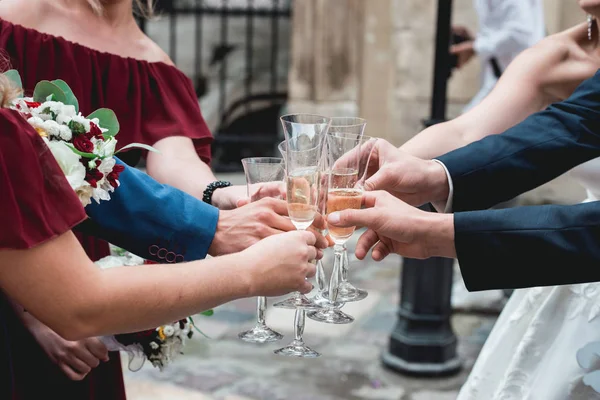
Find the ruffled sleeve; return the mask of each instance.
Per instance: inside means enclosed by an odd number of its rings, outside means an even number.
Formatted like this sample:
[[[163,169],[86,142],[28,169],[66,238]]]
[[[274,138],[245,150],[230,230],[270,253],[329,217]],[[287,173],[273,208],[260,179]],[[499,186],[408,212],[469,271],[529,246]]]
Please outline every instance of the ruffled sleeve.
[[[144,137],[140,139],[151,144],[170,136],[184,136],[192,139],[196,151],[202,160],[208,164],[211,160],[211,145],[213,137],[201,113],[197,97],[190,79],[178,70],[174,68],[161,63],[148,65],[150,70],[149,76],[154,80],[145,89],[157,92],[148,95],[155,99],[159,97],[160,101],[149,101],[145,103],[144,113],[148,117],[144,119],[142,132]]]
[[[86,218],[85,212],[77,196],[69,184],[49,149],[37,133],[17,112],[6,109],[0,109],[0,249],[24,249],[36,246],[66,232]]]

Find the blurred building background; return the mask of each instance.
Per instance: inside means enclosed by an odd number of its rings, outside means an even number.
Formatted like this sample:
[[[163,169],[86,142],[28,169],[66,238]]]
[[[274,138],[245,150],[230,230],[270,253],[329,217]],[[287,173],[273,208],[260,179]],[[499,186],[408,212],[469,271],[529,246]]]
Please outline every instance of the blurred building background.
[[[240,171],[240,157],[276,154],[276,144],[282,139],[277,116],[290,112],[311,112],[334,116],[360,116],[368,119],[367,134],[384,138],[399,146],[422,129],[422,120],[428,117],[432,90],[437,0],[159,0],[157,6],[159,18],[144,24],[146,32],[168,52],[175,63],[194,81],[203,113],[216,138],[213,167],[218,172]],[[448,117],[455,117],[479,88],[479,62],[472,62],[461,71],[453,71],[448,90]],[[583,22],[585,16],[574,0],[544,0],[547,29],[550,34]],[[583,190],[563,177],[525,196],[526,202],[574,202],[583,198]],[[471,27],[476,33],[477,19],[471,0],[454,0],[452,23]]]

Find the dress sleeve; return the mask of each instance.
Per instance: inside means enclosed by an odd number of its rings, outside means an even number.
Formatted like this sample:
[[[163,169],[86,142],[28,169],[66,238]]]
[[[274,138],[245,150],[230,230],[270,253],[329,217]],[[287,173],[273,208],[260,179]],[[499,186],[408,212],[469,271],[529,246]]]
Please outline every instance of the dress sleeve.
[[[191,81],[180,71],[173,67],[161,65],[150,65],[151,72],[149,82],[145,87],[146,93],[145,98],[152,99],[144,102],[143,107],[142,136],[138,141],[152,145],[162,139],[172,136],[184,136],[191,139],[198,155],[205,163],[210,164],[211,158],[211,145],[213,137],[201,112],[198,100]]]
[[[0,109],[0,249],[26,249],[38,245],[64,233],[85,219],[86,215],[79,199],[69,184],[51,152],[38,134],[17,112],[6,109]]]

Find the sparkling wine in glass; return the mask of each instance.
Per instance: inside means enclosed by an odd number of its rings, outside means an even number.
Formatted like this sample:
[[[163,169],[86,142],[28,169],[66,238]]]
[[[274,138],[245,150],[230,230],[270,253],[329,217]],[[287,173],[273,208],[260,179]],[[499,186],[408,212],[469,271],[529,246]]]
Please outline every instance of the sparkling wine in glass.
[[[363,140],[362,135],[331,133],[327,135],[327,145],[330,169],[328,175],[328,188],[326,214],[349,209],[357,209],[361,207],[363,189],[359,178],[361,171],[360,148]],[[343,302],[339,297],[339,291],[342,267],[344,260],[344,245],[354,232],[355,227],[341,227],[328,226],[329,234],[335,243],[334,250],[334,265],[327,294],[329,301],[329,307],[324,307],[324,309],[308,313],[307,317],[321,322],[337,324],[344,324],[353,322],[353,317],[333,307],[336,301]]]
[[[269,193],[277,193],[278,191],[272,189],[283,186],[283,180],[285,175],[284,162],[283,158],[265,157],[257,157],[255,158],[246,158],[242,159],[242,163],[246,178],[248,196],[251,202],[259,199],[265,191],[266,188],[270,189]],[[252,329],[239,333],[238,337],[246,342],[255,343],[264,343],[273,342],[282,339],[283,335],[273,330],[266,325],[266,320],[267,298],[262,296],[257,298],[257,320],[256,325]]]
[[[317,213],[323,216],[326,216],[327,198],[327,190],[329,183],[329,173],[328,160],[326,148],[327,143],[324,141],[321,158],[320,177],[319,198],[317,204]],[[322,259],[315,260],[316,270],[315,280],[317,285],[317,294],[311,300],[320,306],[324,306],[330,302],[326,294],[328,286],[323,265]],[[285,140],[278,145],[278,150],[284,158],[286,157],[287,145]],[[326,223],[320,232],[323,236],[328,236],[328,229]],[[333,305],[338,309],[343,306],[343,303],[337,302]]]
[[[338,141],[333,143],[329,150],[332,161],[332,177],[329,192],[333,189],[358,188],[362,190],[371,151],[376,139],[364,136],[364,132],[366,125],[366,120],[359,118],[332,118],[331,126],[328,132],[336,137],[362,138],[360,147],[355,147],[351,153],[346,146],[351,146],[351,142]],[[340,284],[338,290],[338,301],[343,302],[359,301],[367,297],[368,291],[357,288],[348,281],[348,270],[349,266],[347,250],[345,244],[347,240],[342,240],[343,233],[338,239],[336,245],[338,250],[342,251],[340,270]],[[358,159],[352,157],[353,166],[347,164],[350,156],[358,155]],[[349,233],[350,231],[354,232],[354,228],[345,228],[340,231]],[[331,238],[336,242],[334,234],[330,233]],[[354,188],[350,185],[354,183]]]
[[[286,165],[286,197],[290,219],[297,229],[305,230],[313,223],[317,210],[317,206],[320,193],[320,165],[324,138],[329,127],[330,119],[322,116],[306,114],[296,114],[281,117],[287,148],[285,153]],[[321,307],[297,291],[289,298],[273,305],[279,307],[296,309],[294,321],[294,340],[288,345],[275,351],[275,354],[290,356],[310,358],[319,357],[319,353],[305,345],[303,337],[306,313],[307,309],[317,309]]]

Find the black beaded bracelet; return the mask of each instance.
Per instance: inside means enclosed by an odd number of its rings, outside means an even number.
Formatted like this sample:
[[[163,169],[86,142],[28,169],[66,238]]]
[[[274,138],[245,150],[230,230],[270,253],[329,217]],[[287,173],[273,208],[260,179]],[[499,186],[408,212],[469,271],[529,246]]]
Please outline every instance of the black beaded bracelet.
[[[212,205],[212,198],[213,194],[216,189],[228,187],[232,185],[230,182],[226,181],[216,181],[207,185],[207,186],[203,193],[203,200],[204,202]]]

